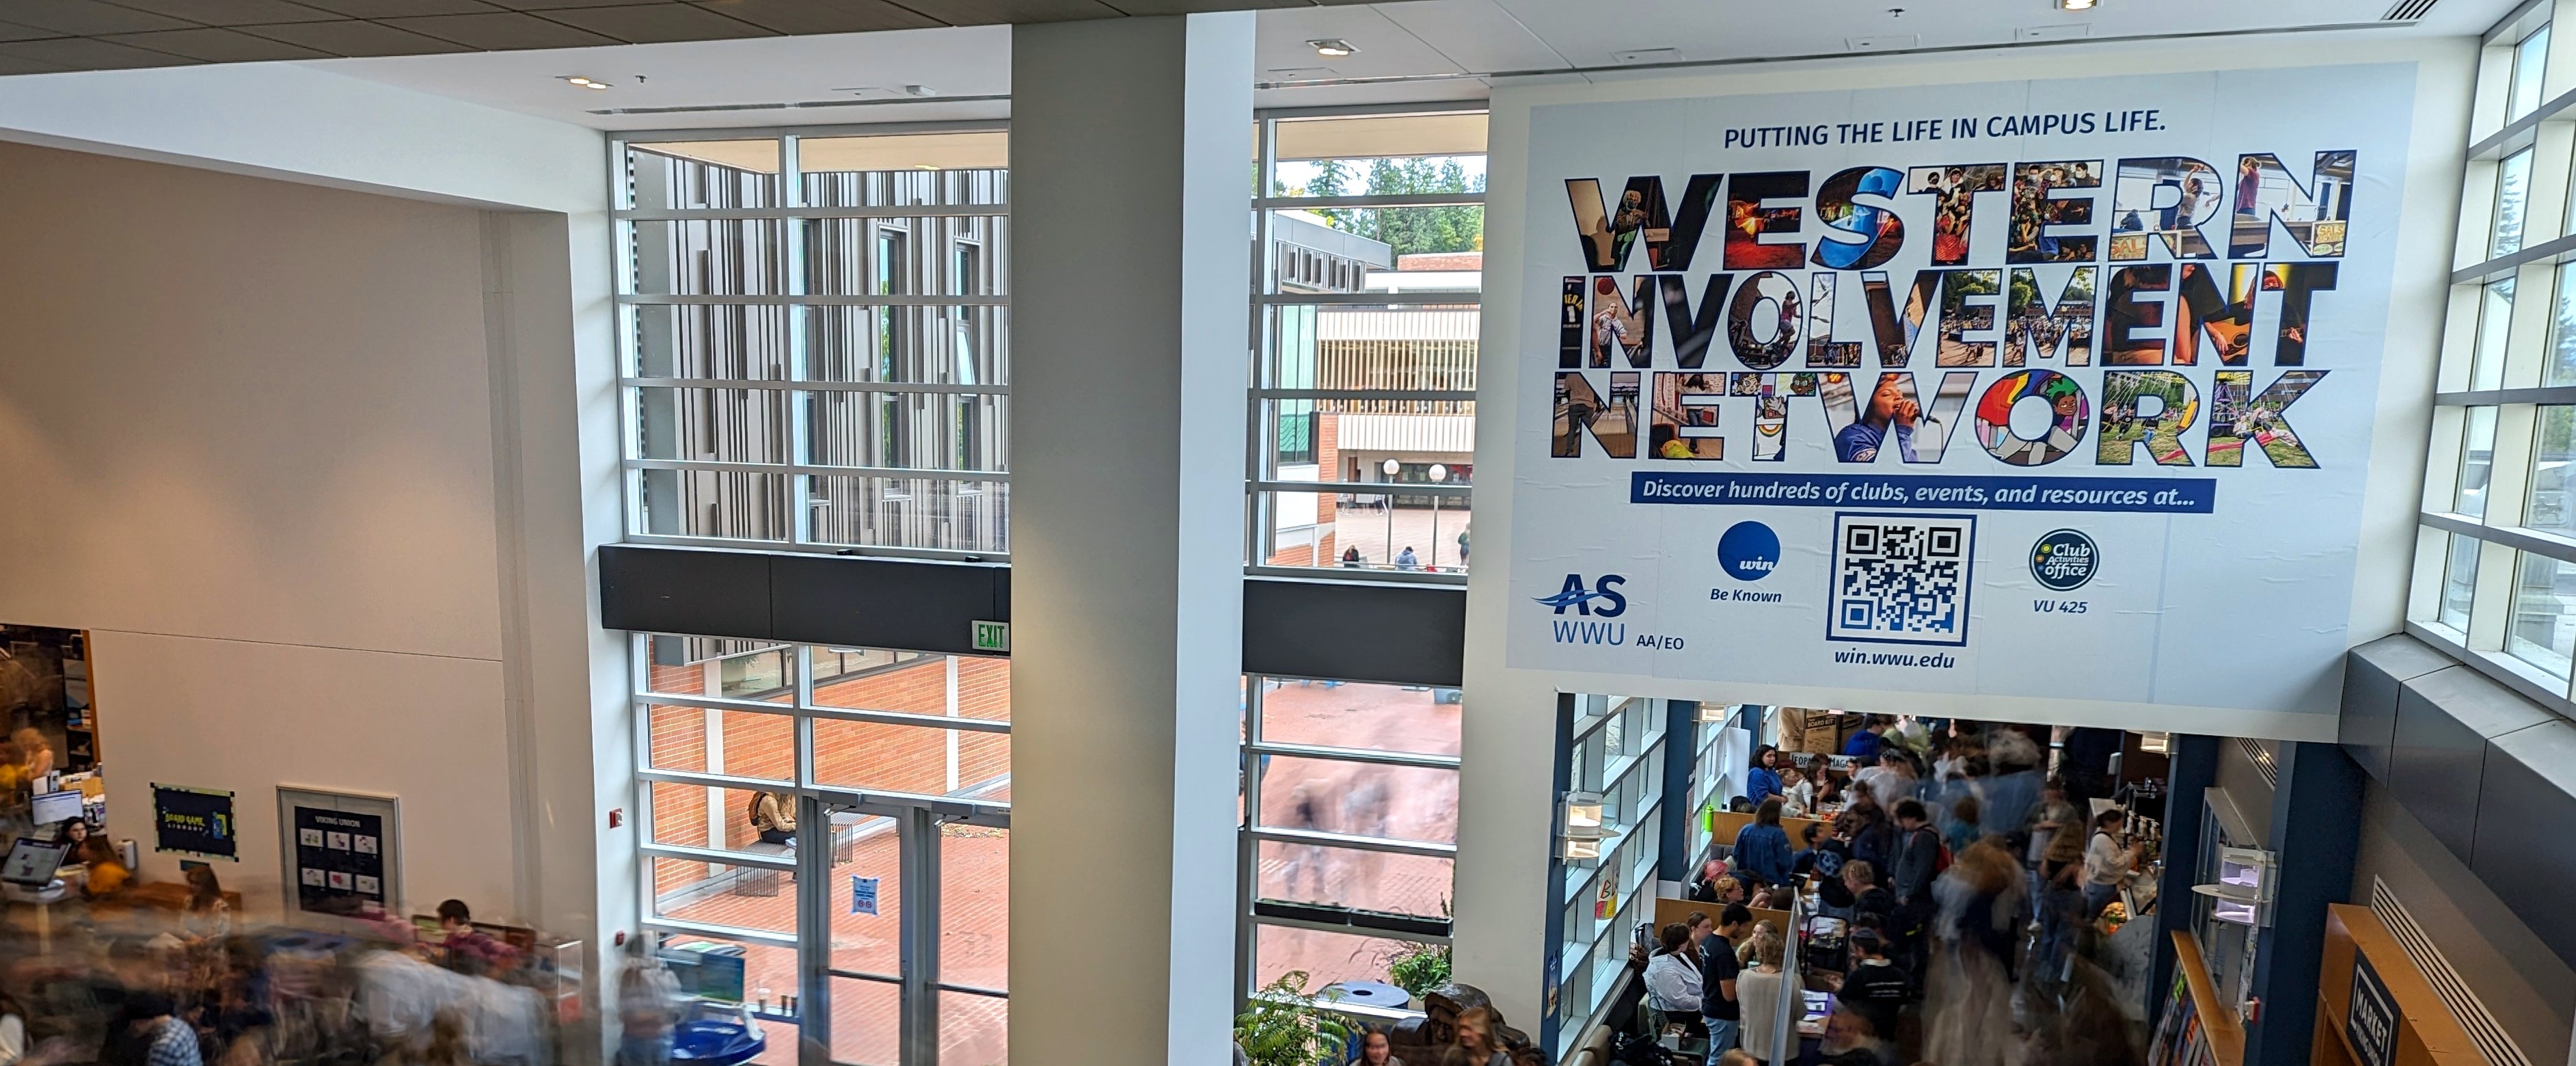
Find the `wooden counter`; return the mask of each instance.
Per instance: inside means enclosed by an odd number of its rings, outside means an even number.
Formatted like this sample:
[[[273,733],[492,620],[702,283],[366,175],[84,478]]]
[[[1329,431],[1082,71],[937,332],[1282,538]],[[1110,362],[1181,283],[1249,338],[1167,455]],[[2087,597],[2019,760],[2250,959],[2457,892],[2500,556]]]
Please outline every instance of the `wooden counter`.
[[[2220,997],[2195,940],[2188,931],[2173,931],[2171,935],[2176,956],[2176,969],[2184,978],[2216,1066],[2242,1066],[2244,1058],[2244,1034],[2235,1010]]]

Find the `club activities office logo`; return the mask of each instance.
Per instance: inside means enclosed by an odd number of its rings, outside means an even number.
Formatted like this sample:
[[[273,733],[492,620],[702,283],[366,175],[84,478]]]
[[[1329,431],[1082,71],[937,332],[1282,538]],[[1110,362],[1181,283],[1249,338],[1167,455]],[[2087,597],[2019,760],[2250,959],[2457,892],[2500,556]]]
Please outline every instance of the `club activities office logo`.
[[[1603,575],[1588,584],[1582,574],[1568,574],[1560,591],[1554,595],[1535,598],[1534,602],[1548,606],[1557,618],[1551,622],[1552,638],[1559,644],[1624,645],[1627,636],[1625,623],[1564,618],[1570,609],[1583,619],[1613,619],[1623,615],[1629,605],[1626,595],[1618,590],[1627,580],[1623,575]]]
[[[2085,533],[2071,529],[2061,529],[2044,534],[2033,546],[2030,567],[2034,579],[2045,588],[2059,592],[2070,592],[2081,588],[2093,580],[2099,564],[2099,548]]]

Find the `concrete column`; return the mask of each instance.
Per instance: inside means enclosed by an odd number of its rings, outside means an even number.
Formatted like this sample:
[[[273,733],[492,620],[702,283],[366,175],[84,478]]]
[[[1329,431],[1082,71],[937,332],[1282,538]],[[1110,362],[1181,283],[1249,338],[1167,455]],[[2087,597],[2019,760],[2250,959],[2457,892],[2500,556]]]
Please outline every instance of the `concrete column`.
[[[1016,26],[1013,41],[1012,219],[1013,369],[1013,819],[1011,869],[1011,1044],[1050,1062],[1197,1065],[1230,1061],[1244,504],[1253,15],[1240,12]]]
[[[2280,874],[2271,924],[2258,933],[2252,993],[2261,1003],[2259,1015],[2248,1028],[2245,1066],[2303,1066],[2310,1061],[2328,904],[2349,902],[2358,847],[2365,775],[2338,745],[2330,742],[2291,742],[2280,745],[2279,770],[2267,837],[2277,855]]]

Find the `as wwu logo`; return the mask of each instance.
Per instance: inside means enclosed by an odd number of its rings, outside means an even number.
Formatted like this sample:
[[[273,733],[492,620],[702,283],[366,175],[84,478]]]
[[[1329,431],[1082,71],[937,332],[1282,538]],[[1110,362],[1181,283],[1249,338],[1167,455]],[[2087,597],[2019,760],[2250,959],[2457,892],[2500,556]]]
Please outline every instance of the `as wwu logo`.
[[[1622,616],[1628,604],[1625,595],[1616,590],[1627,580],[1621,575],[1603,575],[1588,587],[1582,574],[1568,574],[1560,592],[1552,596],[1536,598],[1535,602],[1547,605],[1558,618],[1551,623],[1553,639],[1559,643],[1617,646],[1626,643],[1625,622],[1589,621],[1562,617],[1570,611],[1586,619],[1608,619]]]

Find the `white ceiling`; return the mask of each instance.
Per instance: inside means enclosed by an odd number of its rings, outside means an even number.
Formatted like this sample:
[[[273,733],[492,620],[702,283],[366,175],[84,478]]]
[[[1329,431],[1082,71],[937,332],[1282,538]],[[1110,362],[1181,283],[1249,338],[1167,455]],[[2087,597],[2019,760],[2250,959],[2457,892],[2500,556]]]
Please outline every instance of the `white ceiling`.
[[[1269,9],[1259,12],[1260,105],[1268,107],[1482,99],[1494,74],[1611,68],[1630,50],[1672,49],[1657,60],[1694,62],[1841,54],[1857,50],[2005,46],[2038,33],[2104,38],[2239,33],[2378,22],[2392,0],[2105,0],[2084,14],[2057,11],[2052,0],[1415,0],[1411,2]],[[1009,27],[975,27],[568,49],[313,61],[321,69],[603,129],[634,129],[1000,118],[1009,93]],[[2440,0],[2423,21],[2382,31],[2412,35],[2478,34],[2515,6],[2515,0]],[[1320,58],[1306,41],[1343,38],[1360,49],[1354,56]],[[614,83],[608,91],[583,90],[558,79],[579,74]],[[936,97],[904,96],[911,85],[928,86]]]

